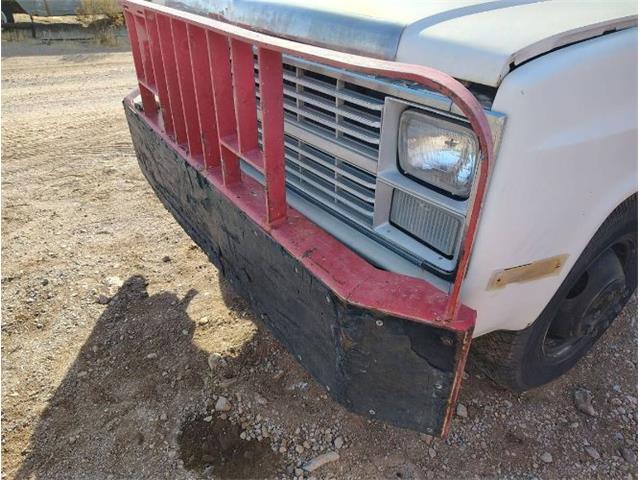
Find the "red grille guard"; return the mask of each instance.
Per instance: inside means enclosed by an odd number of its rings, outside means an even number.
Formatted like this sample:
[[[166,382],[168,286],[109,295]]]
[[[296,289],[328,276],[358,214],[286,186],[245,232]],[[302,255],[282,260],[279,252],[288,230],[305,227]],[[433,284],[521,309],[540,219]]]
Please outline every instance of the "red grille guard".
[[[462,84],[442,72],[426,67],[385,61],[338,52],[270,36],[216,20],[139,0],[122,0],[129,33],[143,110],[141,114],[151,130],[176,152],[230,202],[249,218],[343,302],[360,308],[455,333],[461,340],[456,356],[456,371],[440,433],[446,434],[458,391],[475,321],[475,312],[460,303],[460,289],[466,273],[493,155],[492,136],[484,111],[476,99]],[[479,142],[481,152],[476,191],[472,201],[457,272],[451,291],[447,294],[425,281],[377,269],[298,212],[287,205],[284,166],[283,53],[353,71],[412,81],[448,96],[466,117]],[[263,149],[258,146],[253,47],[257,47],[263,131]],[[266,187],[240,172],[240,158],[264,174]]]

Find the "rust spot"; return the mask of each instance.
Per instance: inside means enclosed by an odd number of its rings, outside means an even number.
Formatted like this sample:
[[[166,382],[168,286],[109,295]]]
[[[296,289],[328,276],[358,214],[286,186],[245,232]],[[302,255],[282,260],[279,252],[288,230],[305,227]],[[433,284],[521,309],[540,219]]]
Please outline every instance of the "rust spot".
[[[315,248],[310,248],[312,249],[305,250],[302,256],[302,258],[307,258],[314,254],[317,249]]]
[[[564,254],[535,261],[527,264],[496,271],[493,273],[488,283],[487,290],[495,290],[511,283],[517,283],[530,281],[558,274],[568,257],[568,254]]]
[[[342,347],[345,351],[349,350],[355,345],[355,341],[343,330],[341,330],[339,336],[339,340]]]

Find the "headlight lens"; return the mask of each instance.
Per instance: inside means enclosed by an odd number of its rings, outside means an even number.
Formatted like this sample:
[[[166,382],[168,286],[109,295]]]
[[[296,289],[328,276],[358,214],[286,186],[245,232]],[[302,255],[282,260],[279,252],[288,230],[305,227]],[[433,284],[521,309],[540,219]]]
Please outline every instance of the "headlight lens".
[[[404,173],[450,193],[458,197],[466,198],[470,195],[478,154],[478,142],[473,132],[463,126],[412,110],[406,110],[402,115],[400,121],[398,146],[400,166]]]

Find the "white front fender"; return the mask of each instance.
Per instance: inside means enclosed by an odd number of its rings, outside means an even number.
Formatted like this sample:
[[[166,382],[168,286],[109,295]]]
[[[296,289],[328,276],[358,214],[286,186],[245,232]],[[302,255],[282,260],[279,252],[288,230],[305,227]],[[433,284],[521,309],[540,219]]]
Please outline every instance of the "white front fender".
[[[558,288],[588,242],[614,208],[637,190],[637,27],[573,45],[540,57],[520,67],[508,75],[498,90],[492,109],[506,113],[508,120],[488,190],[467,278],[463,286],[462,301],[478,311],[475,336],[499,329],[516,330],[524,328],[536,319]],[[567,260],[556,275],[509,285],[500,289],[486,290],[490,279],[496,271],[568,253]]]

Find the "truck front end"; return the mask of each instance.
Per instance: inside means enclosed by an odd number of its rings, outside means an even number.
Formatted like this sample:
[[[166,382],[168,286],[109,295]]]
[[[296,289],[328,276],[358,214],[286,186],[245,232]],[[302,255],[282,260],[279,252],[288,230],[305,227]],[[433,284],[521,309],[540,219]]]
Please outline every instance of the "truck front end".
[[[338,403],[357,413],[434,435],[446,434],[455,405],[475,323],[475,311],[460,303],[460,293],[470,256],[496,140],[500,137],[503,116],[484,108],[473,93],[448,75],[430,68],[350,54],[265,34],[207,17],[139,0],[124,0],[123,6],[131,41],[139,88],[124,100],[125,111],[141,169],[162,202],[236,290],[249,301],[259,318]]]

